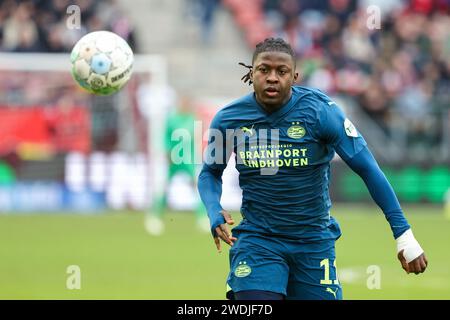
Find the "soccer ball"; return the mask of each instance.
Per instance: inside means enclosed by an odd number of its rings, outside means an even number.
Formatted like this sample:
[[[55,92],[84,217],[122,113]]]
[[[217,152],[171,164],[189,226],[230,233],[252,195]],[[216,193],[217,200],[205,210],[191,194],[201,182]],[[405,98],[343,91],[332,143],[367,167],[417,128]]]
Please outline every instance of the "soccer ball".
[[[76,82],[83,88],[91,93],[99,95],[109,95],[118,91],[127,83],[131,76],[133,63],[133,53],[126,41],[114,33],[107,31],[96,31],[83,36],[75,45],[71,53],[72,75]]]

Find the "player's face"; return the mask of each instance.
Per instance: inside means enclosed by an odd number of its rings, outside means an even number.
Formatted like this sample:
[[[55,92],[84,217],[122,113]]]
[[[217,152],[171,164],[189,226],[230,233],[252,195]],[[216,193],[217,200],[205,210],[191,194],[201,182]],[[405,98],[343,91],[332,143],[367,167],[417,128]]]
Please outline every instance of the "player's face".
[[[257,101],[270,111],[274,111],[288,101],[291,95],[291,88],[293,84],[297,79],[298,75],[295,71],[295,65],[293,59],[289,54],[282,52],[261,52],[256,58],[253,64],[252,77],[253,85]]]

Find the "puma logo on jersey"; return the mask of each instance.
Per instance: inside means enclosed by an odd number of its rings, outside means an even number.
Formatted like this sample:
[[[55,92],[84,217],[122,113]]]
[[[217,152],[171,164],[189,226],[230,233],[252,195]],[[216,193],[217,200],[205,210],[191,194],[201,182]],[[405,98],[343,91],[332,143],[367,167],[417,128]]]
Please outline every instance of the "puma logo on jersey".
[[[245,133],[249,133],[250,135],[251,136],[252,136],[254,132],[253,129],[254,125],[252,125],[252,127],[250,129],[246,127],[242,127],[241,130]]]
[[[334,291],[329,287],[326,288],[326,292],[332,293],[331,294],[335,297],[333,298],[337,299],[337,293],[339,289],[340,288],[336,288],[336,290]]]

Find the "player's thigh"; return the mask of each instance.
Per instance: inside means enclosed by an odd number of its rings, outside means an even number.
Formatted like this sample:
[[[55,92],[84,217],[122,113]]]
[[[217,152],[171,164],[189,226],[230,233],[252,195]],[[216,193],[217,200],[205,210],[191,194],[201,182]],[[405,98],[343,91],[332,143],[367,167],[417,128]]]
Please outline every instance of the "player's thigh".
[[[335,248],[335,241],[330,240],[306,245],[302,245],[302,249],[294,253],[292,260],[289,265],[290,272],[287,290],[287,299],[316,300],[316,299],[325,300],[341,300],[343,297],[342,288],[338,279],[337,274]]]
[[[282,249],[276,241],[271,241],[271,239],[252,234],[241,234],[236,235],[238,239],[230,250],[230,271],[228,276],[227,283],[233,292],[253,290],[269,291],[286,295],[286,290],[289,273],[289,269],[287,263],[283,257]]]

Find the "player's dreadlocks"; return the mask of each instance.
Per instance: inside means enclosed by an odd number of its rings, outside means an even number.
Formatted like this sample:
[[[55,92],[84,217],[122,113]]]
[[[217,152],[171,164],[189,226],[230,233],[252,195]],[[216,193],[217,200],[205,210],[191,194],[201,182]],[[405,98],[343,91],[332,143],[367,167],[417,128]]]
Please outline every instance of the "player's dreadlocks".
[[[295,54],[293,50],[289,44],[280,38],[266,38],[265,40],[257,44],[255,50],[253,54],[252,63],[253,64],[259,54],[263,52],[283,52],[289,54],[293,59],[295,64]],[[241,62],[239,64],[249,69],[248,73],[245,74],[241,79],[245,83],[252,84],[250,76],[252,69],[252,65],[247,65]]]

